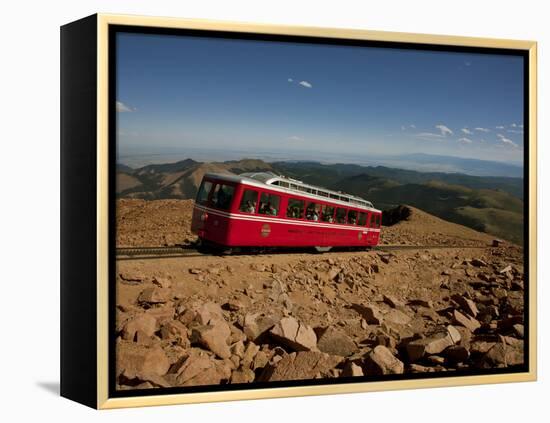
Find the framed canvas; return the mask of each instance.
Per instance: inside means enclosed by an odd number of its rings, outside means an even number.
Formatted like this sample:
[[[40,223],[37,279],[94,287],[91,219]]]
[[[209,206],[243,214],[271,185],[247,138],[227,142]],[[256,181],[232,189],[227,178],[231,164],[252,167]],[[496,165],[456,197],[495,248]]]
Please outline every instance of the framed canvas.
[[[98,14],[61,27],[61,395],[94,408],[108,408],[536,380],[536,42],[321,28],[279,26]]]

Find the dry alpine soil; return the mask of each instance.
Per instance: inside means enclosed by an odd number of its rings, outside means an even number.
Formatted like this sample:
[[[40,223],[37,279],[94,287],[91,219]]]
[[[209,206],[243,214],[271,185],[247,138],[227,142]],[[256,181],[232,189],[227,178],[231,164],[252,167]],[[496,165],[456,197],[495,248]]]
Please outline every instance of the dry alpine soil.
[[[494,242],[492,237],[409,208],[408,218],[382,230],[382,244],[446,246],[442,248],[405,250],[229,256],[198,256],[155,259],[118,260],[116,272],[116,381],[118,389],[137,389],[245,383],[324,378],[343,378],[415,373],[477,371],[518,366],[524,364],[524,273],[522,248],[508,243]],[[154,246],[190,243],[195,239],[189,229],[192,200],[118,200],[117,246]]]

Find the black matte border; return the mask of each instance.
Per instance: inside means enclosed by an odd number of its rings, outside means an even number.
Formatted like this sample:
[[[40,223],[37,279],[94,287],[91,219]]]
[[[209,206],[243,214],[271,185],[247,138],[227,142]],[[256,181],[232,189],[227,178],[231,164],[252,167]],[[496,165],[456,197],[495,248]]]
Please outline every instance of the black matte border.
[[[116,398],[158,395],[247,390],[262,388],[294,387],[305,386],[329,386],[345,383],[351,384],[368,382],[428,379],[436,379],[446,377],[457,377],[525,373],[529,371],[529,229],[533,222],[529,222],[529,99],[529,54],[528,50],[479,47],[449,46],[416,43],[339,39],[324,37],[310,37],[286,35],[256,34],[223,31],[182,29],[117,25],[109,25],[108,43],[109,73],[109,258],[109,398]],[[256,41],[272,41],[292,43],[319,44],[448,52],[475,53],[520,56],[524,61],[524,114],[523,118],[524,130],[524,272],[525,276],[524,307],[525,334],[524,343],[524,364],[520,366],[498,369],[476,370],[472,369],[442,372],[346,378],[290,381],[243,384],[234,384],[134,390],[116,390],[116,345],[115,341],[116,281],[114,269],[116,264],[115,252],[116,244],[116,200],[115,196],[116,178],[115,172],[116,162],[116,48],[116,37],[117,33],[127,33],[237,39]]]

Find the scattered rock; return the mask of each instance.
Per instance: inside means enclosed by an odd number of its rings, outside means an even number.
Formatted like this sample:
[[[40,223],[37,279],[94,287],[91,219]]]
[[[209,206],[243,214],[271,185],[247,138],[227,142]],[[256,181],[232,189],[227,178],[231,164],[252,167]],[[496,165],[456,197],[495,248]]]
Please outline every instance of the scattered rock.
[[[480,324],[476,319],[466,316],[455,309],[453,312],[453,318],[454,322],[463,326],[469,330],[470,332],[474,332],[481,326]]]
[[[142,332],[148,336],[151,336],[155,333],[157,325],[157,321],[155,317],[143,313],[128,321],[124,327],[122,331],[122,338],[126,340],[133,341],[138,331]]]
[[[367,306],[362,305],[358,304],[353,304],[353,308],[363,317],[368,324],[373,324],[378,325],[382,323],[383,319],[383,315],[379,308],[371,305]]]
[[[180,386],[217,385],[224,380],[229,380],[231,376],[231,369],[222,361],[212,359],[203,353],[192,350],[190,354],[183,361],[179,367],[175,370],[176,384]]]
[[[309,351],[317,349],[317,338],[314,330],[310,327],[298,321],[292,317],[285,317],[278,322],[270,331],[270,335],[278,341],[296,351]]]
[[[448,332],[440,332],[426,338],[421,338],[408,343],[406,346],[406,350],[409,357],[410,361],[415,362],[427,355],[438,354],[443,351],[448,347],[454,344],[452,339]]]
[[[475,303],[471,300],[461,295],[456,294],[451,296],[452,299],[459,304],[459,305],[462,309],[464,311],[471,316],[475,318],[478,315],[479,311]]]
[[[493,239],[492,243],[492,247],[501,247],[503,245],[504,241],[500,239]]]
[[[261,381],[273,381],[292,380],[315,379],[318,375],[326,377],[329,374],[330,370],[334,369],[343,359],[337,356],[332,356],[326,353],[311,351],[302,351],[300,352],[294,352],[285,356],[273,365],[266,366],[259,379]]]
[[[348,335],[343,332],[331,327],[330,327],[322,333],[317,342],[317,348],[321,351],[333,355],[346,357],[357,351],[357,347],[355,343]]]
[[[166,303],[170,297],[170,293],[168,289],[155,287],[147,288],[141,292],[138,298],[138,302],[141,304],[155,304]]]
[[[365,367],[368,374],[380,375],[395,374],[402,374],[404,371],[404,363],[394,356],[389,349],[381,345],[377,345],[365,358]]]
[[[454,345],[450,346],[443,351],[443,353],[451,363],[461,363],[466,361],[470,357],[470,353],[468,349],[461,345]]]
[[[353,362],[349,361],[344,365],[344,367],[341,376],[344,377],[357,377],[364,376],[364,373],[362,368],[358,365]]]
[[[231,333],[229,326],[224,322],[220,320],[210,320],[214,324],[200,325],[193,328],[192,333],[191,341],[201,345],[213,352],[221,358],[228,358],[232,355],[227,341]]]
[[[476,258],[473,258],[470,263],[474,266],[477,267],[486,267],[487,265],[488,264],[484,261],[480,259]]]
[[[249,313],[244,317],[243,330],[248,339],[255,342],[265,333],[269,330],[276,324],[280,321],[280,318],[269,314],[269,316],[257,313],[255,314]]]
[[[383,301],[391,307],[393,308],[402,307],[406,304],[405,303],[397,299],[393,296],[385,295],[383,295]]]
[[[148,376],[162,376],[166,374],[171,366],[168,358],[162,348],[158,346],[149,347],[131,342],[122,341],[117,344],[117,374],[122,375],[126,378],[131,379],[139,378],[146,381]]]

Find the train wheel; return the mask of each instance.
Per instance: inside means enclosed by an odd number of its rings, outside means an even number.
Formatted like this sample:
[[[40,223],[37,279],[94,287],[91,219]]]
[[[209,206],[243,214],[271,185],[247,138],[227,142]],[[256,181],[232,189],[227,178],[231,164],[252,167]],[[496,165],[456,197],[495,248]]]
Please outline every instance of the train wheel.
[[[315,246],[317,247],[314,247],[317,252],[320,253],[327,252],[331,250],[332,248],[331,246],[325,247]]]

